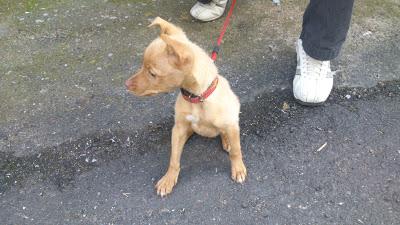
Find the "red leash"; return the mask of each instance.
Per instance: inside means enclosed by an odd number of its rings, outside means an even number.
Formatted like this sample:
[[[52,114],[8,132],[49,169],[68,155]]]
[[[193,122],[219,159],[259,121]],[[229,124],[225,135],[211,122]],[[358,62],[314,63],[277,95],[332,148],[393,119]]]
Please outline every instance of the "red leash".
[[[212,60],[215,61],[216,61],[218,53],[219,53],[220,46],[225,33],[230,21],[230,17],[232,16],[235,4],[236,4],[236,0],[232,0],[232,2],[227,16],[225,20],[221,29],[219,37],[217,40],[217,44],[215,45],[211,55]]]
[[[189,102],[195,104],[204,102],[205,99],[213,93],[216,88],[218,84],[218,77],[214,79],[214,80],[207,90],[199,96],[193,94],[186,90],[182,88],[181,89],[181,93],[184,99]],[[220,46],[225,33],[229,24],[236,2],[236,0],[232,0],[232,2],[227,16],[225,20],[221,29],[219,37],[217,41],[217,44],[215,45],[211,55],[212,61],[216,61]]]

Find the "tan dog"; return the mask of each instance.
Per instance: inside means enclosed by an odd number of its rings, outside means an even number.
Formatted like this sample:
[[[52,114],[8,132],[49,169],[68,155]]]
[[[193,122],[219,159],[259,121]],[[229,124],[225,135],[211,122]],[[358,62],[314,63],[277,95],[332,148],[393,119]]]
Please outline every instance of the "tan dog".
[[[231,162],[231,175],[233,180],[240,183],[244,182],[246,175],[246,168],[243,162],[240,143],[239,118],[240,104],[238,99],[231,89],[227,80],[219,75],[216,67],[210,57],[198,46],[190,41],[181,29],[158,17],[149,26],[158,25],[161,29],[160,37],[154,40],[145,50],[142,68],[134,75],[126,81],[126,87],[132,93],[139,96],[148,96],[181,88],[181,92],[177,99],[175,107],[175,124],[172,131],[172,146],[169,166],[167,172],[156,184],[157,193],[162,196],[169,194],[177,181],[180,170],[180,160],[183,147],[188,138],[195,132],[205,137],[214,137],[221,135],[223,147],[229,154]]]

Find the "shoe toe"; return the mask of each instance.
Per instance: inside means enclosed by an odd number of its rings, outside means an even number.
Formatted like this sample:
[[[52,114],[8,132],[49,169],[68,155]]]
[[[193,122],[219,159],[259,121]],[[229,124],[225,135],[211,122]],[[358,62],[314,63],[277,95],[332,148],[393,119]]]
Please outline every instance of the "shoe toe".
[[[204,21],[209,21],[217,19],[219,16],[214,13],[209,11],[210,10],[203,10],[205,11],[200,12],[197,17],[197,19]]]
[[[197,18],[199,14],[202,14],[200,13],[206,9],[201,5],[203,4],[197,3],[191,8],[190,13],[193,17]]]
[[[307,77],[295,76],[295,79],[293,81],[293,93],[295,98],[303,102],[308,103],[314,104],[323,103],[328,98],[332,88],[333,84],[333,79],[326,78],[324,79],[311,79]]]
[[[191,8],[190,13],[194,18],[195,18],[202,21],[211,21],[216,19],[222,16],[225,9],[217,6],[211,7],[210,5],[206,5],[201,3],[197,3]]]

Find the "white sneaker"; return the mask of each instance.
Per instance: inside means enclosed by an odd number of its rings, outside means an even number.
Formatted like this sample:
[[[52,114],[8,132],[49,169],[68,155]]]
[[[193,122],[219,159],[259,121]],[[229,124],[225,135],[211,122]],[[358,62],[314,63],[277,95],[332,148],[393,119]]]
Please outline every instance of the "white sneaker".
[[[305,105],[317,105],[323,103],[328,98],[333,86],[333,78],[332,73],[330,67],[330,61],[323,61],[317,60],[311,57],[304,51],[301,38],[297,42],[296,50],[297,54],[297,67],[295,76],[293,82],[293,93],[296,100]]]
[[[209,4],[204,4],[200,2],[198,2],[191,8],[190,13],[193,17],[199,20],[206,22],[211,21],[217,19],[222,16],[225,10],[228,0],[212,0]]]

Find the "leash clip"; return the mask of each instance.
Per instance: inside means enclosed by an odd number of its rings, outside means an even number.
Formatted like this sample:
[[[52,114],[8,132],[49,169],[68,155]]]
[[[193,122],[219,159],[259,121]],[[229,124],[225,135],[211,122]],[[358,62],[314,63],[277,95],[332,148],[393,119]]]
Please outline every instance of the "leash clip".
[[[219,53],[220,47],[217,45],[215,46],[214,47],[212,53],[220,54]]]

